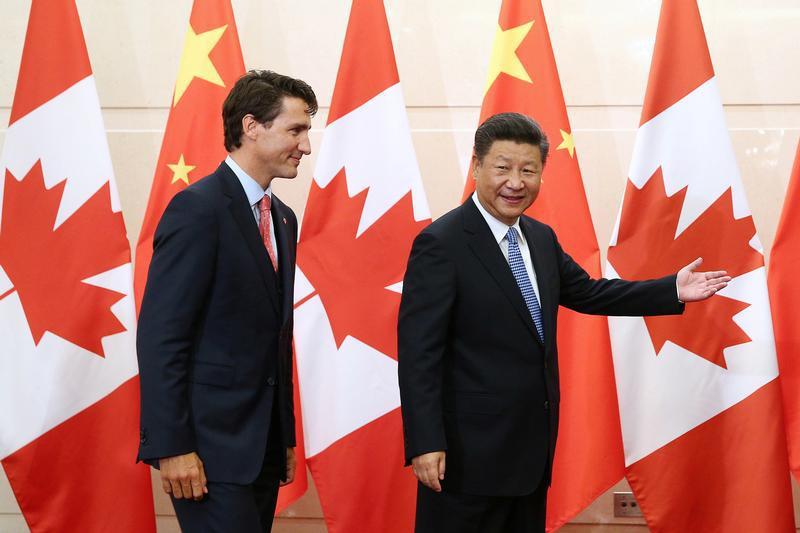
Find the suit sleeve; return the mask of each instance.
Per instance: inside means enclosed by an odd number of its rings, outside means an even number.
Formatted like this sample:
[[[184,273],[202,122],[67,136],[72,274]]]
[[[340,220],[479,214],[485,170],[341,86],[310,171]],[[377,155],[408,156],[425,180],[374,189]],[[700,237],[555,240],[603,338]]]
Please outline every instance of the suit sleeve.
[[[581,313],[614,316],[648,316],[682,314],[685,305],[678,301],[676,285],[676,274],[657,279],[641,281],[630,281],[619,279],[593,279],[561,248],[554,233],[552,234],[557,256],[560,281],[560,304]]]
[[[440,243],[430,234],[423,232],[414,240],[405,276],[398,323],[398,368],[405,443],[405,457],[407,465],[415,457],[425,453],[447,449],[443,418],[442,394],[444,357],[447,349],[452,310],[456,295],[455,266],[447,256]]]
[[[190,355],[213,275],[217,246],[217,223],[212,209],[202,209],[196,196],[188,191],[175,196],[168,206],[157,228],[154,239],[154,250],[140,312],[137,339],[137,348],[141,385],[141,433],[139,459],[152,463],[157,459],[196,451],[195,437],[190,418],[188,379]]]

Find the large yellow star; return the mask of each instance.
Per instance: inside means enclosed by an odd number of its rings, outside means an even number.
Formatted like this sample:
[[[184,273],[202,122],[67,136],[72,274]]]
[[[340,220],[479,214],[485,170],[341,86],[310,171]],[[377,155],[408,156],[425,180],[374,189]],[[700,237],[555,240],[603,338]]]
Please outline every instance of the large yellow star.
[[[224,87],[225,85],[209,56],[210,53],[220,40],[228,25],[226,25],[198,34],[194,32],[190,24],[185,39],[184,46],[177,77],[173,102],[173,107],[178,103],[194,78],[200,78],[216,85]]]
[[[533,83],[529,75],[515,52],[534,24],[534,20],[504,31],[498,24],[489,65],[489,73],[485,90],[487,92],[498,76],[502,72],[526,82]]]
[[[179,181],[183,181],[187,185],[189,185],[189,173],[197,167],[195,166],[187,165],[185,161],[182,153],[177,164],[167,164],[167,165],[173,173],[173,177],[171,183],[173,184]]]
[[[564,131],[565,130],[560,130],[562,138],[562,143],[556,149],[564,149],[568,150],[570,157],[573,158],[574,156],[574,148],[575,150],[574,140],[572,134]]]

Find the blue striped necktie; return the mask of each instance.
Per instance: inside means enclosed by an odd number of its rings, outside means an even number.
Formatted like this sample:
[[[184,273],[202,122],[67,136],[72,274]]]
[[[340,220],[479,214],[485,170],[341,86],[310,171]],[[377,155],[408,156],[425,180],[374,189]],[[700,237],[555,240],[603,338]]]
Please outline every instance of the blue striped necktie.
[[[508,260],[514,277],[520,289],[525,302],[532,318],[540,339],[544,342],[541,308],[526,269],[519,247],[517,231],[514,227],[510,227],[506,235],[508,243]]]

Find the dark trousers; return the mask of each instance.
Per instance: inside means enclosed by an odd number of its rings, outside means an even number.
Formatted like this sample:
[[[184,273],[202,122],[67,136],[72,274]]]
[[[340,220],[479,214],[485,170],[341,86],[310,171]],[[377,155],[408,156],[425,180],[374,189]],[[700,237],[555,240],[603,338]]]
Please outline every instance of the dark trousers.
[[[273,418],[274,431],[270,429],[263,466],[256,480],[251,485],[241,485],[229,483],[208,482],[208,494],[199,502],[183,499],[172,499],[178,521],[183,533],[270,533],[276,505],[280,480],[285,476],[286,462],[285,448],[281,444],[280,432],[277,428],[277,418]]]
[[[543,480],[539,487],[532,493],[527,495],[508,497],[469,495],[442,491],[438,493],[418,483],[415,533],[544,533],[547,489],[547,482]]]

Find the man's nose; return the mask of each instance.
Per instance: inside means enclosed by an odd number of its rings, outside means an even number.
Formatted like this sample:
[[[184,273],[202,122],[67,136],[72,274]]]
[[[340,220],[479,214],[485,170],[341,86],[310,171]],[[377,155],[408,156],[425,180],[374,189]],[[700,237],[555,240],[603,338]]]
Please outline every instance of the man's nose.
[[[302,137],[298,146],[298,148],[303,154],[308,155],[311,153],[311,146],[309,137],[307,132],[305,132]]]
[[[516,191],[521,189],[524,187],[522,177],[520,171],[515,170],[510,173],[506,183],[506,186],[511,189]]]

